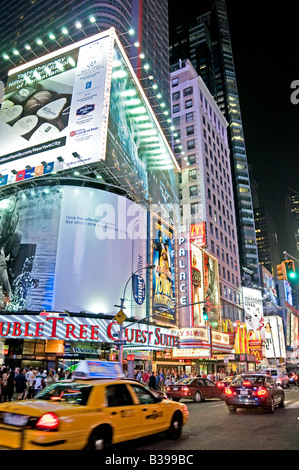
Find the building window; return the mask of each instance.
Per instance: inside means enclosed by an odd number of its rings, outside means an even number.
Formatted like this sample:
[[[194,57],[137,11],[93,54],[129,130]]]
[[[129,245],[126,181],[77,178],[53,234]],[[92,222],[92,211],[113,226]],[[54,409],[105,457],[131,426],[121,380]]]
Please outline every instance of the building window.
[[[191,166],[191,164],[195,164],[196,162],[196,155],[194,154],[190,154],[192,155],[188,155],[188,162]]]
[[[189,125],[186,129],[186,134],[187,136],[195,134],[194,133],[194,125],[190,126]]]
[[[195,169],[191,169],[193,170],[189,170],[189,181],[192,181],[197,179],[197,170]]]
[[[188,100],[185,102],[185,109],[191,108],[193,105],[192,99]]]
[[[190,197],[197,197],[198,195],[198,189],[196,185],[192,186],[190,186],[189,189],[189,193]]]
[[[194,202],[196,203],[191,203],[190,208],[190,213],[191,215],[195,215],[198,211],[198,202]]]
[[[186,88],[185,88],[183,92],[184,96],[187,96],[193,94],[193,87],[191,86]]]
[[[187,141],[187,150],[191,150],[195,148],[195,139],[194,139]]]
[[[193,120],[193,112],[188,112],[190,113],[186,113],[186,123],[194,121]]]
[[[180,111],[180,105],[179,104],[175,104],[174,106],[173,104],[173,113],[176,113]]]
[[[172,100],[175,101],[179,99],[180,99],[180,91],[178,91],[172,94]]]
[[[173,78],[172,81],[172,87],[178,86],[179,82],[179,78],[177,77],[175,78]]]

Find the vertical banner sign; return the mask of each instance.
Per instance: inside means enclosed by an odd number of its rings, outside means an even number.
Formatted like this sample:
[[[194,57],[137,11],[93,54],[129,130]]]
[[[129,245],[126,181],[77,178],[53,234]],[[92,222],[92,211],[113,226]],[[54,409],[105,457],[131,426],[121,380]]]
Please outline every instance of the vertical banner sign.
[[[152,219],[152,252],[153,264],[156,266],[153,278],[152,312],[155,317],[154,318],[169,324],[176,324],[175,295],[176,295],[175,288],[175,260],[174,231],[173,227],[166,223],[153,214]]]
[[[246,328],[249,333],[249,336],[256,331],[260,332],[261,338],[263,341],[265,338],[264,320],[262,298],[262,294],[260,290],[251,288],[243,287],[243,301],[245,316],[245,320]]]

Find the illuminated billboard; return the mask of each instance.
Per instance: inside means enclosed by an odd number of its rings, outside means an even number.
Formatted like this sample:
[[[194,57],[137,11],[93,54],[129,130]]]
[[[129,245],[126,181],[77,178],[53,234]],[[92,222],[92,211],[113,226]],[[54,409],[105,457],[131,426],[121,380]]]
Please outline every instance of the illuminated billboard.
[[[63,171],[69,173],[71,169],[82,167],[91,171],[98,171],[107,181],[152,204],[158,204],[164,218],[172,212],[172,219],[175,223],[179,216],[178,175],[180,169],[123,48],[113,28],[22,65],[10,71],[0,115],[0,187],[13,183]]]
[[[203,318],[203,307],[205,307],[208,314],[209,322],[220,324],[220,304],[219,285],[218,264],[217,260],[208,253],[197,246],[192,242],[190,251],[191,261],[191,287],[192,295],[191,299],[192,307],[192,316],[193,326],[205,325],[205,321]],[[205,303],[198,304],[198,302],[202,302],[205,301]]]
[[[89,187],[57,185],[53,186],[37,186],[19,191],[16,195],[0,201],[0,237],[1,245],[0,282],[0,295],[1,309],[5,311],[63,311],[111,314],[115,314],[126,284],[136,270],[146,265],[147,227],[147,213],[142,207],[121,196]],[[128,283],[125,295],[126,317],[134,316],[138,319],[146,317],[146,299],[132,288],[132,284]],[[146,271],[139,271],[142,276]]]
[[[109,100],[109,66],[112,62],[113,46],[113,35],[106,32],[64,48],[18,67],[10,72],[0,113],[1,164],[0,168],[2,185],[77,166],[83,164],[72,154],[76,152],[86,162],[91,163],[105,158],[105,153]]]
[[[265,319],[265,354],[266,358],[286,358],[286,352],[285,339],[283,331],[283,323],[282,318],[277,315],[273,316],[266,316]]]
[[[173,325],[177,324],[176,297],[176,282],[175,245],[175,239],[173,227],[161,220],[158,216],[152,215],[152,235],[151,239],[152,245],[152,259],[153,263],[156,267],[153,275],[152,308],[153,319]]]
[[[243,294],[243,303],[245,319],[246,328],[250,335],[256,331],[260,333],[260,336],[263,341],[265,338],[264,323],[263,304],[262,299],[262,295],[261,290],[244,287],[242,288]]]

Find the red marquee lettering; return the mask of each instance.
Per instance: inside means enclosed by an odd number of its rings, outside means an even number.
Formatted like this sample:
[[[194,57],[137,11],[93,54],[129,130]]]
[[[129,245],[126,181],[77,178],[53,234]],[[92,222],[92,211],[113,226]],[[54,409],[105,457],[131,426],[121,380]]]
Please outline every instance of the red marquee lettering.
[[[6,333],[3,332],[3,328],[4,322],[1,322],[0,325],[0,335],[3,336],[8,336],[10,329],[10,327],[11,323],[9,322],[7,322],[7,329]]]
[[[46,318],[46,321],[50,321],[54,322],[52,324],[52,328],[51,337],[57,337],[56,333],[57,323],[59,321],[60,321],[64,322],[64,318],[61,318],[50,317]]]
[[[35,335],[33,336],[42,337],[43,335],[43,328],[44,324],[42,323],[36,323]]]
[[[28,332],[30,326],[30,322],[26,322],[25,325],[25,329],[24,336],[28,337],[32,337],[34,335],[32,334],[33,333],[29,334],[29,330]]]
[[[79,337],[77,337],[74,333],[75,325],[73,324],[67,324],[66,327],[66,334],[65,338],[69,338],[71,334],[75,339],[79,339]]]
[[[80,325],[80,333],[79,335],[80,339],[89,339],[87,338],[87,334],[86,327],[87,329],[88,325]],[[84,335],[85,333],[85,337]]]
[[[92,325],[91,328],[91,340],[96,339],[94,340],[98,340],[99,339],[99,335],[98,328],[100,328],[96,325]]]
[[[13,336],[20,336],[22,334],[21,327],[21,323],[17,322],[14,322],[13,330],[12,335]]]

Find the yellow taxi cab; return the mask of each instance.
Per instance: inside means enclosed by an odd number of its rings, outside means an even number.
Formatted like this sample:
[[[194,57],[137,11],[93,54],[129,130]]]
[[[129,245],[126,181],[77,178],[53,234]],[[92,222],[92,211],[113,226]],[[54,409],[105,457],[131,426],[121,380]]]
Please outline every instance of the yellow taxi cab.
[[[134,380],[125,379],[119,363],[102,361],[80,361],[73,375],[73,380],[56,382],[46,387],[33,399],[2,403],[0,407],[0,448],[28,450],[103,450],[113,444],[166,431],[169,438],[176,439],[180,437],[183,427],[186,423],[189,415],[187,405],[158,397],[142,384]]]

